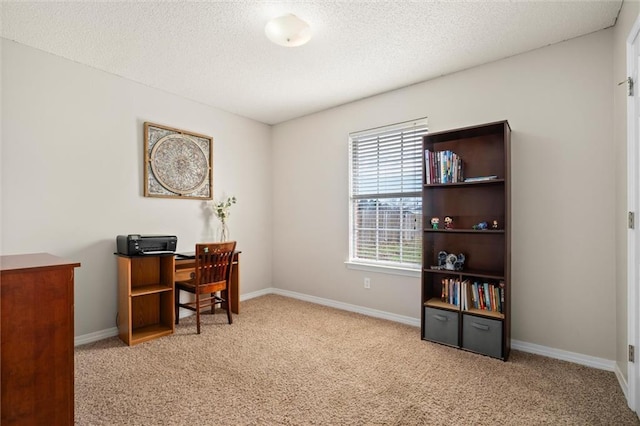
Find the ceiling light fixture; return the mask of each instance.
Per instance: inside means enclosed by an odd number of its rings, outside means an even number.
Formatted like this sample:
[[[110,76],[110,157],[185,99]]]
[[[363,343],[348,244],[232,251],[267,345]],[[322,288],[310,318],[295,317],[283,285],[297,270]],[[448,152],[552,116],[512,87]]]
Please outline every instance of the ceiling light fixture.
[[[288,14],[270,20],[265,27],[265,34],[273,43],[287,47],[295,47],[300,46],[308,42],[311,37],[311,29],[309,24],[292,14]]]

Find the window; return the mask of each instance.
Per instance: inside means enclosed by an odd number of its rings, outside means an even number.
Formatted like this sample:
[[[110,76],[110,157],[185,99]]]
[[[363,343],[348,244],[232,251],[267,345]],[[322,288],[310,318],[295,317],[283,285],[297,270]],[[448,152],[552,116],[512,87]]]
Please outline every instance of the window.
[[[421,264],[422,238],[422,137],[427,133],[426,118],[350,134],[350,262],[414,269],[419,269]]]

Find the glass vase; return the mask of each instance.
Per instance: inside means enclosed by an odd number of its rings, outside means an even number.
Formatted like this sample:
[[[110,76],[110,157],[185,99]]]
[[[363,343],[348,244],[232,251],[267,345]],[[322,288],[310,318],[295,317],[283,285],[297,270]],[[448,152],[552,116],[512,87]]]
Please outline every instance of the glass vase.
[[[227,224],[224,222],[222,222],[220,228],[219,241],[222,242],[228,241],[229,234],[229,230]]]

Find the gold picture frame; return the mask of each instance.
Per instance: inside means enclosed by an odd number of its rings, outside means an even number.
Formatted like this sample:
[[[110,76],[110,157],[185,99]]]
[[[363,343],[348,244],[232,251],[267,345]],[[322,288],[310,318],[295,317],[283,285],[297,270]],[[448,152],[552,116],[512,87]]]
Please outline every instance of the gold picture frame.
[[[144,122],[144,197],[150,197],[213,200],[213,141],[212,137],[148,122]]]

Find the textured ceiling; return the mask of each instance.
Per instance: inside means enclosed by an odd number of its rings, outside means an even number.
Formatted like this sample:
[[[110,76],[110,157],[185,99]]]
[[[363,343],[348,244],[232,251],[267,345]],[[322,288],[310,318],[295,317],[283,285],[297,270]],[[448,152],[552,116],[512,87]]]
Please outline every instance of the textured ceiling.
[[[1,2],[1,36],[171,93],[266,123],[273,124],[572,38],[613,26],[623,1],[410,1],[316,1],[291,2],[269,1],[162,2]],[[269,18],[292,12],[310,23],[314,37],[302,47],[286,48],[273,44],[264,36],[264,27]]]

